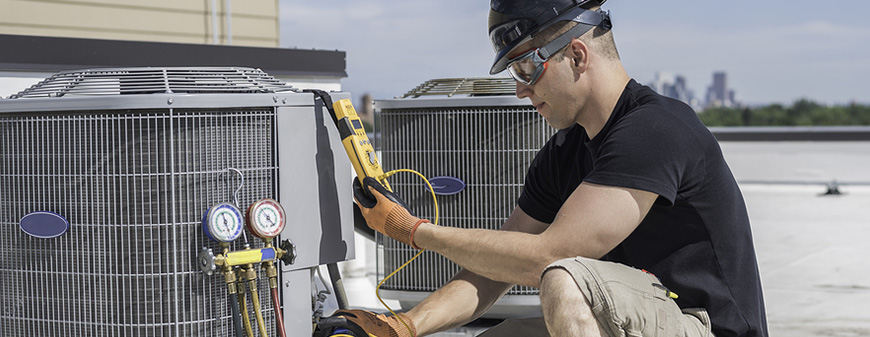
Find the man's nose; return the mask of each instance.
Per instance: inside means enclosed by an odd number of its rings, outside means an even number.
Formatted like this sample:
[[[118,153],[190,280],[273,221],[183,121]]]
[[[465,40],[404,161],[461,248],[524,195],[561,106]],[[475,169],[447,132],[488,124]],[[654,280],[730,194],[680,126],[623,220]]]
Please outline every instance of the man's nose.
[[[531,95],[532,91],[531,86],[529,85],[524,84],[520,82],[516,81],[516,96],[521,99],[526,98],[527,98]]]

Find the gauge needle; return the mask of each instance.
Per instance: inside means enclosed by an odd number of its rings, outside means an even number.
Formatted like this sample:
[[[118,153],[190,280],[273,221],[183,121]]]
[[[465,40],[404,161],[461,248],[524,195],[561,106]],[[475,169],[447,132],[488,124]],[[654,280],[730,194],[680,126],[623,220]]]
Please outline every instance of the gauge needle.
[[[229,222],[226,217],[226,213],[222,213],[221,216],[222,220],[223,219],[224,226],[228,234],[231,230],[229,226]]]

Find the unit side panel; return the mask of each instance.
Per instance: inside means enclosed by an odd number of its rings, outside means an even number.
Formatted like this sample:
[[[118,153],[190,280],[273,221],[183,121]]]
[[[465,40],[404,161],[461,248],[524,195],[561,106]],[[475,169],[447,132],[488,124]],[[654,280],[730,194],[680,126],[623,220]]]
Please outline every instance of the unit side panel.
[[[295,264],[284,268],[288,270],[313,267],[318,265],[348,260],[354,258],[354,251],[351,184],[353,176],[351,167],[335,126],[327,110],[319,106],[313,110],[309,107],[287,107],[278,109],[277,124],[280,201],[284,207],[289,221],[280,239],[291,239],[297,248],[298,256]]]

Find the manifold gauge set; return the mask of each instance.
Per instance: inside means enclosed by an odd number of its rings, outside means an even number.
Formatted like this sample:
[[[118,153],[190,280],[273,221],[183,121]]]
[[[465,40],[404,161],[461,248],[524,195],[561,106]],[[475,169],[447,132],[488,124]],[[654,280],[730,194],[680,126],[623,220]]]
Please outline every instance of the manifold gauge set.
[[[227,286],[229,306],[232,311],[232,317],[236,337],[253,337],[255,333],[250,320],[248,303],[245,289],[247,285],[253,309],[260,335],[266,336],[266,329],[259,300],[256,265],[260,266],[268,278],[279,337],[285,337],[278,290],[277,269],[275,263],[279,260],[288,265],[295,262],[296,253],[295,246],[288,240],[282,241],[278,247],[273,246],[273,240],[284,230],[286,219],[284,209],[276,200],[269,198],[260,199],[249,206],[244,214],[234,205],[238,203],[237,193],[242,187],[244,179],[240,171],[235,169],[228,169],[242,176],[242,182],[233,197],[234,203],[223,202],[211,207],[203,215],[202,228],[206,236],[217,243],[221,250],[216,254],[212,249],[203,247],[198,258],[200,267],[205,274],[212,275],[219,270],[223,275]],[[265,247],[252,249],[245,238],[244,250],[230,251],[230,244],[244,234],[246,228],[253,235],[263,240]]]
[[[209,239],[221,243],[234,242],[241,234],[245,227],[255,236],[265,240],[270,240],[278,236],[285,226],[285,214],[282,206],[275,199],[265,198],[254,203],[248,208],[244,218],[238,208],[229,203],[221,203],[209,208],[205,215],[202,223],[204,232]]]

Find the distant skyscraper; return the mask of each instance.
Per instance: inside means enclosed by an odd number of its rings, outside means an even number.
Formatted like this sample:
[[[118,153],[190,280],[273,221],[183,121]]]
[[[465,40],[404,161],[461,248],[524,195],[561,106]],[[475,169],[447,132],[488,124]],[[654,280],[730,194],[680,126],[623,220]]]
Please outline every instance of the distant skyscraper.
[[[726,93],[727,89],[727,77],[726,73],[722,72],[717,72],[713,74],[713,80],[712,91],[715,98],[724,101],[727,95]]]
[[[660,72],[655,74],[655,77],[653,81],[649,86],[661,95],[676,99],[688,104],[694,108],[697,108],[697,102],[692,91],[688,89],[685,77],[679,75],[675,75],[665,72]]]
[[[725,72],[715,72],[713,75],[713,83],[708,89],[706,100],[706,107],[718,107],[722,106],[727,107],[732,107],[737,105],[735,101],[735,94],[733,90],[729,90],[727,86],[727,76]]]

